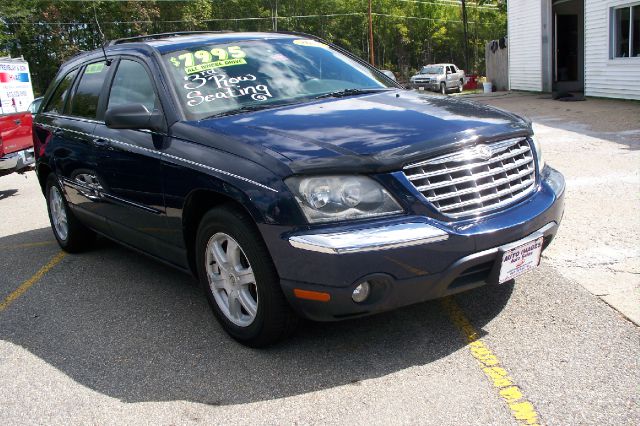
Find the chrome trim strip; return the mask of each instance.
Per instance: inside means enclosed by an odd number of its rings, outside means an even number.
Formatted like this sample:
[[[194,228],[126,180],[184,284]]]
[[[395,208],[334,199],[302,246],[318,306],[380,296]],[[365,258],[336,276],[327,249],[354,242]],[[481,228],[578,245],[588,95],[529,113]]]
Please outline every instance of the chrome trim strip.
[[[72,116],[68,116],[57,114],[53,114],[49,112],[42,112],[41,115],[43,116],[55,118],[61,118],[73,120],[90,123],[97,124],[106,124],[102,121],[94,120],[82,117]]]
[[[153,214],[158,214],[158,215],[163,213],[163,211],[144,205],[125,199],[106,193],[102,193],[102,195],[105,199],[110,200],[133,207],[140,209]]]
[[[102,137],[104,140],[123,146],[159,155],[159,156],[169,158],[206,169],[221,174],[232,177],[277,193],[278,190],[262,184],[245,177],[226,171],[219,169],[200,163],[170,154],[165,153],[131,144],[110,138]],[[92,138],[96,137],[95,135],[70,129],[63,128],[41,123],[36,124],[42,127],[57,130],[62,130]]]
[[[296,248],[322,253],[333,254],[345,254],[366,252],[408,247],[442,241],[449,238],[449,233],[425,223],[409,222],[341,232],[298,235],[289,237],[289,243]]]

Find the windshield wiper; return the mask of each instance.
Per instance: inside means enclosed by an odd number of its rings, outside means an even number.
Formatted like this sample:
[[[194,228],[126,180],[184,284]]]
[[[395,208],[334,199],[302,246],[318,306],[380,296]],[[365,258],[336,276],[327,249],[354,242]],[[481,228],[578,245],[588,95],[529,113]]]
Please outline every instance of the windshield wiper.
[[[249,105],[243,106],[239,108],[211,115],[204,118],[205,119],[220,117],[238,114],[246,112],[258,111],[261,110],[280,106],[283,104],[278,104],[274,105]]]
[[[380,92],[385,91],[393,90],[393,88],[370,88],[368,89],[353,88],[349,89],[346,89],[338,91],[331,92],[317,96],[313,99],[319,99],[331,97],[336,97],[336,98],[356,95],[363,94]]]

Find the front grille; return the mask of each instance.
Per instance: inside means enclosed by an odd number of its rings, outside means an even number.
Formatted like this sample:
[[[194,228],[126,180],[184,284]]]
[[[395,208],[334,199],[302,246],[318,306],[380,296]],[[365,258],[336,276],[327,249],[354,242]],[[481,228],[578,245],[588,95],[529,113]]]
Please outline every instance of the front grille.
[[[529,141],[525,138],[515,138],[487,144],[480,144],[451,153],[405,166],[404,173],[409,180],[441,214],[453,217],[458,217],[483,213],[504,207],[530,194],[535,189],[535,164]]]

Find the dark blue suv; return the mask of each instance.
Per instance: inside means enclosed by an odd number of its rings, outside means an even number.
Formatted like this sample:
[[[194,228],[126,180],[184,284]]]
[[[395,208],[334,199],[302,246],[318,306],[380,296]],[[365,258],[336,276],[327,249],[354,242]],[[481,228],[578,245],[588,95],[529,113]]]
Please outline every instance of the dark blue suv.
[[[47,200],[52,227],[62,248],[72,253],[87,248],[98,233],[197,276],[219,321],[230,335],[249,346],[263,346],[288,335],[300,316],[323,321],[358,317],[468,290],[482,285],[507,283],[538,265],[541,253],[555,235],[563,214],[564,177],[545,164],[529,122],[510,113],[456,99],[408,91],[368,64],[338,47],[308,35],[283,33],[185,33],[156,35],[114,41],[104,49],[78,55],[63,65],[50,87],[33,125],[38,177]]]

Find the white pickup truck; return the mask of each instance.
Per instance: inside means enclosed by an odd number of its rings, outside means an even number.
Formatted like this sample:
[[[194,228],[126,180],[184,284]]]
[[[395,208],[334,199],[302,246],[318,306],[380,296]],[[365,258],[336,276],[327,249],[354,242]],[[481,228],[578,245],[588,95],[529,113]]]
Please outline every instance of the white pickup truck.
[[[419,73],[411,77],[410,82],[412,87],[421,90],[429,90],[438,91],[445,94],[452,89],[462,93],[465,80],[464,70],[459,69],[455,64],[450,64],[443,63],[439,64],[432,64],[424,66]]]

